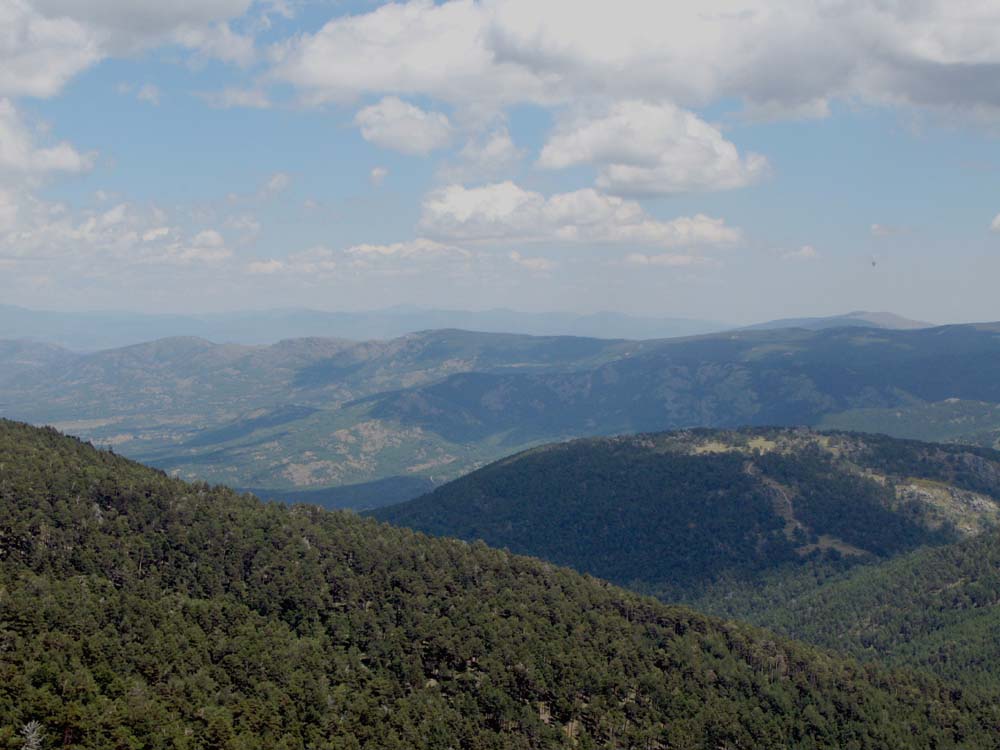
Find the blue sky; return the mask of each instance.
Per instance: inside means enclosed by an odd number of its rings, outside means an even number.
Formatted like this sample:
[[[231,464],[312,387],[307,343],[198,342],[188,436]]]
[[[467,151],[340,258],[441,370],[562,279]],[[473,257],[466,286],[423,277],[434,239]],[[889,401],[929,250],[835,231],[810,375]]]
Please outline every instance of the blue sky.
[[[517,0],[381,3],[180,0],[168,5],[120,0],[0,0],[0,24],[15,31],[0,43],[0,301],[41,308],[197,311],[298,306],[355,310],[410,303],[428,307],[599,310],[745,321],[878,308],[936,322],[999,319],[994,286],[1000,275],[1000,108],[1000,4],[979,2],[913,2],[710,0],[695,7],[641,0],[604,4]]]

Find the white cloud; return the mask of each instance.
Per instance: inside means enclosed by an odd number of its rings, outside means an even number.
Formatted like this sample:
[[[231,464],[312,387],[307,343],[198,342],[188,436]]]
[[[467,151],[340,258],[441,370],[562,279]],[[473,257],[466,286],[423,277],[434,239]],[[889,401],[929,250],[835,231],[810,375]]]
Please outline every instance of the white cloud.
[[[355,123],[360,129],[363,138],[379,146],[409,154],[422,155],[444,147],[450,142],[452,129],[448,118],[442,113],[425,111],[394,96],[390,96],[373,105],[360,110],[355,117]]]
[[[265,182],[261,188],[260,193],[261,197],[266,197],[276,195],[286,190],[291,185],[292,179],[289,174],[282,172],[278,172],[271,175]]]
[[[74,76],[97,62],[102,56],[100,41],[90,28],[72,18],[56,16],[46,17],[25,0],[4,0],[0,5],[0,95],[19,96],[23,95],[46,97],[54,95]]]
[[[820,253],[811,245],[804,245],[796,250],[787,252],[782,255],[782,258],[787,260],[804,261],[816,260],[820,257]]]
[[[991,230],[996,232],[1000,232],[1000,214],[998,214],[993,220],[991,224]]]
[[[0,190],[0,257],[45,260],[52,271],[72,276],[120,275],[132,268],[154,265],[186,266],[219,263],[233,256],[221,233],[211,227],[192,234],[171,223],[165,212],[155,207],[139,207],[124,201],[104,210],[73,213],[62,205],[42,201],[25,192]]]
[[[137,89],[136,98],[140,101],[146,102],[158,107],[160,101],[160,92],[157,86],[149,83],[145,83]]]
[[[515,145],[506,127],[497,127],[469,140],[459,152],[457,162],[446,166],[440,170],[440,175],[444,180],[455,183],[493,178],[516,167],[524,156],[524,150]]]
[[[174,242],[165,246],[159,254],[139,259],[143,262],[158,264],[187,265],[198,263],[215,263],[229,259],[234,253],[227,247],[223,237],[218,231],[209,229],[199,232],[188,242]]]
[[[253,38],[234,32],[226,22],[212,25],[181,29],[174,36],[177,43],[194,50],[202,57],[215,59],[242,67],[246,67],[253,63],[256,56]]]
[[[0,187],[0,233],[12,230],[16,225],[20,209],[18,197],[14,190],[6,190]]]
[[[78,173],[92,168],[95,158],[93,154],[82,154],[67,142],[61,142],[48,146],[37,146],[35,135],[24,122],[11,101],[7,99],[0,99],[0,177],[4,173],[12,173],[24,176],[36,177],[55,172]]]
[[[334,18],[313,34],[305,34],[272,48],[273,77],[297,86],[309,102],[348,101],[370,92],[404,95],[424,94],[447,101],[464,102],[486,98],[517,102],[538,93],[537,77],[517,64],[508,64],[498,59],[486,40],[488,9],[470,0],[454,0],[437,5],[431,0],[415,0],[404,3],[388,3],[368,13]]]
[[[253,58],[253,41],[230,30],[227,21],[245,14],[252,0],[178,0],[160,3],[131,0],[32,0],[3,0],[0,4],[0,96],[54,96],[76,75],[109,56],[135,53],[157,45],[174,43],[193,49],[198,55],[246,65]]]
[[[511,251],[508,256],[511,261],[517,265],[532,271],[541,272],[549,271],[554,269],[556,265],[553,261],[540,257],[529,257],[523,256],[519,251]]]
[[[387,259],[391,258],[424,260],[431,259],[466,259],[472,256],[470,252],[457,246],[446,244],[423,238],[419,238],[411,241],[388,244],[362,244],[351,246],[344,251],[345,255],[358,259]]]
[[[613,3],[583,3],[573,0],[452,0],[438,4],[429,0],[385,4],[367,13],[334,18],[313,34],[304,34],[273,48],[274,78],[296,85],[308,102],[347,101],[366,94],[422,95],[458,104],[555,103],[587,98],[668,100],[692,107],[723,99],[744,100],[750,118],[823,117],[832,98],[995,113],[1000,107],[1000,91],[993,84],[1000,59],[1000,5],[982,0],[921,0],[917,2],[762,0],[706,0],[696,3],[625,0]]]
[[[526,190],[509,181],[475,188],[452,185],[433,192],[425,198],[420,225],[422,231],[432,237],[462,240],[503,242],[512,240],[559,243],[594,243],[633,244],[668,247],[685,245],[728,244],[740,240],[740,231],[726,225],[722,220],[699,215],[662,221],[649,217],[638,203],[588,189],[546,197],[539,193]]]
[[[164,238],[170,235],[171,231],[170,227],[156,227],[149,229],[142,233],[141,238],[143,242],[153,242]]]
[[[370,171],[369,178],[370,183],[375,187],[381,187],[385,179],[388,175],[390,171],[386,168],[381,166],[376,166]]]
[[[270,261],[269,270],[264,271],[262,267],[258,267],[257,273],[265,272],[270,273],[281,271],[319,278],[326,277],[332,274],[339,266],[338,253],[334,250],[325,246],[318,245],[299,252],[290,254],[280,267],[273,266],[274,261]]]
[[[686,254],[662,254],[650,255],[639,253],[629,253],[625,259],[625,264],[644,267],[650,266],[671,267],[690,267],[690,266],[711,264],[713,261],[704,257]]]
[[[392,275],[410,272],[421,264],[437,264],[472,260],[473,254],[463,248],[423,238],[408,241],[385,244],[364,243],[337,250],[324,245],[318,245],[299,252],[291,253],[284,259],[269,258],[248,263],[245,269],[248,274],[263,276],[281,276],[307,282],[334,279],[340,276],[361,273],[371,273]]]
[[[655,104],[641,101],[622,101],[599,113],[581,114],[561,122],[543,148],[537,163],[544,168],[559,169],[582,164],[596,164],[600,166],[597,183],[600,188],[617,194],[666,194],[706,190],[722,190],[743,187],[759,179],[767,170],[767,160],[753,153],[741,158],[736,147],[715,128],[691,113],[668,103]]]
[[[246,213],[229,217],[226,221],[226,227],[232,229],[240,234],[244,242],[251,240],[259,234],[261,229],[261,224],[257,217],[252,214]]]
[[[285,264],[279,260],[273,259],[267,259],[269,260],[251,262],[247,267],[248,272],[252,274],[265,275],[271,275],[280,272],[285,269]]]

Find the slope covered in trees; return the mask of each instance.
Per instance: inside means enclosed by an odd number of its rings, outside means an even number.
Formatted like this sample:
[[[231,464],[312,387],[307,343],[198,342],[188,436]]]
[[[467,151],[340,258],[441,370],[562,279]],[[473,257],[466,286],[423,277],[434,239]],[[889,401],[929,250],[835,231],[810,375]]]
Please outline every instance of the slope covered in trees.
[[[995,707],[930,678],[860,666],[757,631],[646,600],[569,571],[478,545],[427,537],[344,514],[270,504],[223,489],[185,483],[47,430],[0,421],[0,747],[21,747],[20,729],[38,721],[44,745],[89,748],[278,748],[805,747],[991,747],[1000,727]]]
[[[754,580],[771,571],[813,565],[819,560],[873,563],[925,545],[942,544],[981,532],[1000,519],[1000,453],[984,449],[933,445],[874,436],[764,428],[735,431],[705,430],[574,441],[531,450],[488,466],[408,503],[372,511],[378,518],[433,534],[485,540],[488,544],[539,557],[668,598],[686,599],[701,595],[707,585]]]
[[[939,675],[987,690],[1000,691],[1000,534],[994,531],[954,544],[915,551],[878,565],[861,567],[817,580],[807,581],[775,577],[736,596],[714,593],[700,600],[698,604],[729,617],[739,617],[858,658],[927,669]]]

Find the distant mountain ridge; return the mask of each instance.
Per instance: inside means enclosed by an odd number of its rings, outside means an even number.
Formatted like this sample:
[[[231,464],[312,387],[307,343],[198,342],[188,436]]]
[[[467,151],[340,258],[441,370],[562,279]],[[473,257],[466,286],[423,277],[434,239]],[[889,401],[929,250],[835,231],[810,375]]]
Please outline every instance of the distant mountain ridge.
[[[355,341],[392,339],[420,331],[455,328],[489,333],[641,340],[700,335],[724,331],[734,327],[723,322],[675,317],[638,316],[608,311],[585,314],[562,312],[527,312],[504,309],[474,311],[418,308],[410,306],[358,312],[299,309],[254,310],[199,314],[145,314],[130,312],[65,312],[38,310],[0,304],[0,339],[17,339],[57,345],[71,350],[90,352],[144,343],[161,338],[196,337],[216,342],[249,345],[274,344],[281,340],[313,337],[350,339]],[[895,329],[911,329],[931,326],[889,313],[857,311],[838,316],[782,319],[745,327],[753,330],[796,327],[814,329],[853,326]]]
[[[53,344],[76,351],[96,351],[138,344],[161,338],[196,337],[218,342],[249,345],[272,344],[284,339],[309,337],[344,338],[357,341],[390,339],[425,330],[459,328],[490,333],[508,333],[528,335],[642,339],[694,335],[718,331],[729,327],[724,323],[675,317],[655,318],[608,312],[585,314],[554,312],[533,313],[502,309],[471,311],[405,307],[355,312],[332,312],[304,309],[254,310],[193,315],[145,314],[126,312],[55,312],[0,305],[0,339],[24,339]]]
[[[911,330],[934,327],[934,324],[910,319],[888,312],[853,311],[846,314],[822,317],[811,317],[778,319],[743,327],[748,330],[765,330],[787,328],[803,328],[811,330],[844,327],[865,327],[895,330]]]
[[[638,341],[566,337],[541,337],[451,330],[425,331],[386,341],[357,342],[322,338],[284,340],[272,345],[213,344],[201,338],[181,337],[81,355],[27,342],[0,343],[0,414],[36,423],[50,423],[183,476],[272,491],[309,491],[409,475],[440,483],[523,448],[566,438],[706,426],[773,425],[823,425],[919,437],[991,445],[1000,428],[1000,323],[903,330],[864,328],[745,330],[685,338]]]

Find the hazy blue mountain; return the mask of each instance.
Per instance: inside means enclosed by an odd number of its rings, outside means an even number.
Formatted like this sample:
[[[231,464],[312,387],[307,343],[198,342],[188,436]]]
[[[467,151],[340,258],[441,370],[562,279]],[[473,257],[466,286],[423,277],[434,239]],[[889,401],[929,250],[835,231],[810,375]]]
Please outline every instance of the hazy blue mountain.
[[[455,374],[430,384],[369,398],[370,415],[437,433],[455,441],[475,441],[503,435],[510,445],[548,437],[643,431],[699,426],[816,424],[828,415],[856,409],[892,408],[956,398],[1000,404],[1000,325],[967,325],[905,331],[846,328],[811,331],[803,329],[745,331],[676,340],[641,342],[612,361],[572,372],[508,372]]]
[[[773,425],[831,425],[877,431],[885,424],[902,437],[921,426],[918,436],[990,444],[992,424],[1000,427],[1000,323],[903,330],[865,328],[748,330],[692,337],[638,341],[494,334],[456,330],[426,331],[391,340],[360,342],[320,338],[294,339],[271,345],[216,344],[186,336],[82,355],[21,343],[4,345],[8,356],[0,365],[0,413],[35,423],[51,423],[183,476],[270,490],[309,491],[394,477],[421,477],[439,484],[523,448],[566,438],[706,426]],[[953,413],[935,404],[963,404],[953,419],[942,416],[933,432],[923,428],[919,413]]]
[[[811,330],[819,330],[829,328],[854,327],[877,328],[897,330],[909,330],[933,327],[931,323],[908,319],[890,312],[853,311],[842,315],[819,317],[787,318],[764,322],[744,327],[751,330],[794,328],[803,328]]]
[[[199,337],[218,342],[245,344],[272,344],[284,339],[308,337],[330,337],[360,340],[394,338],[422,330],[458,328],[487,332],[550,336],[567,335],[591,337],[640,339],[694,335],[722,330],[728,326],[722,323],[682,318],[657,318],[633,316],[611,312],[580,314],[557,312],[533,313],[502,309],[479,311],[443,310],[403,307],[361,312],[329,312],[305,309],[246,311],[193,315],[155,315],[113,311],[103,312],[55,312],[0,305],[0,339],[28,339],[82,351],[94,351],[136,344],[162,338]]]
[[[0,340],[0,385],[26,374],[68,365],[76,359],[78,355],[60,347],[48,344],[18,340]],[[0,397],[0,404],[4,403]]]

